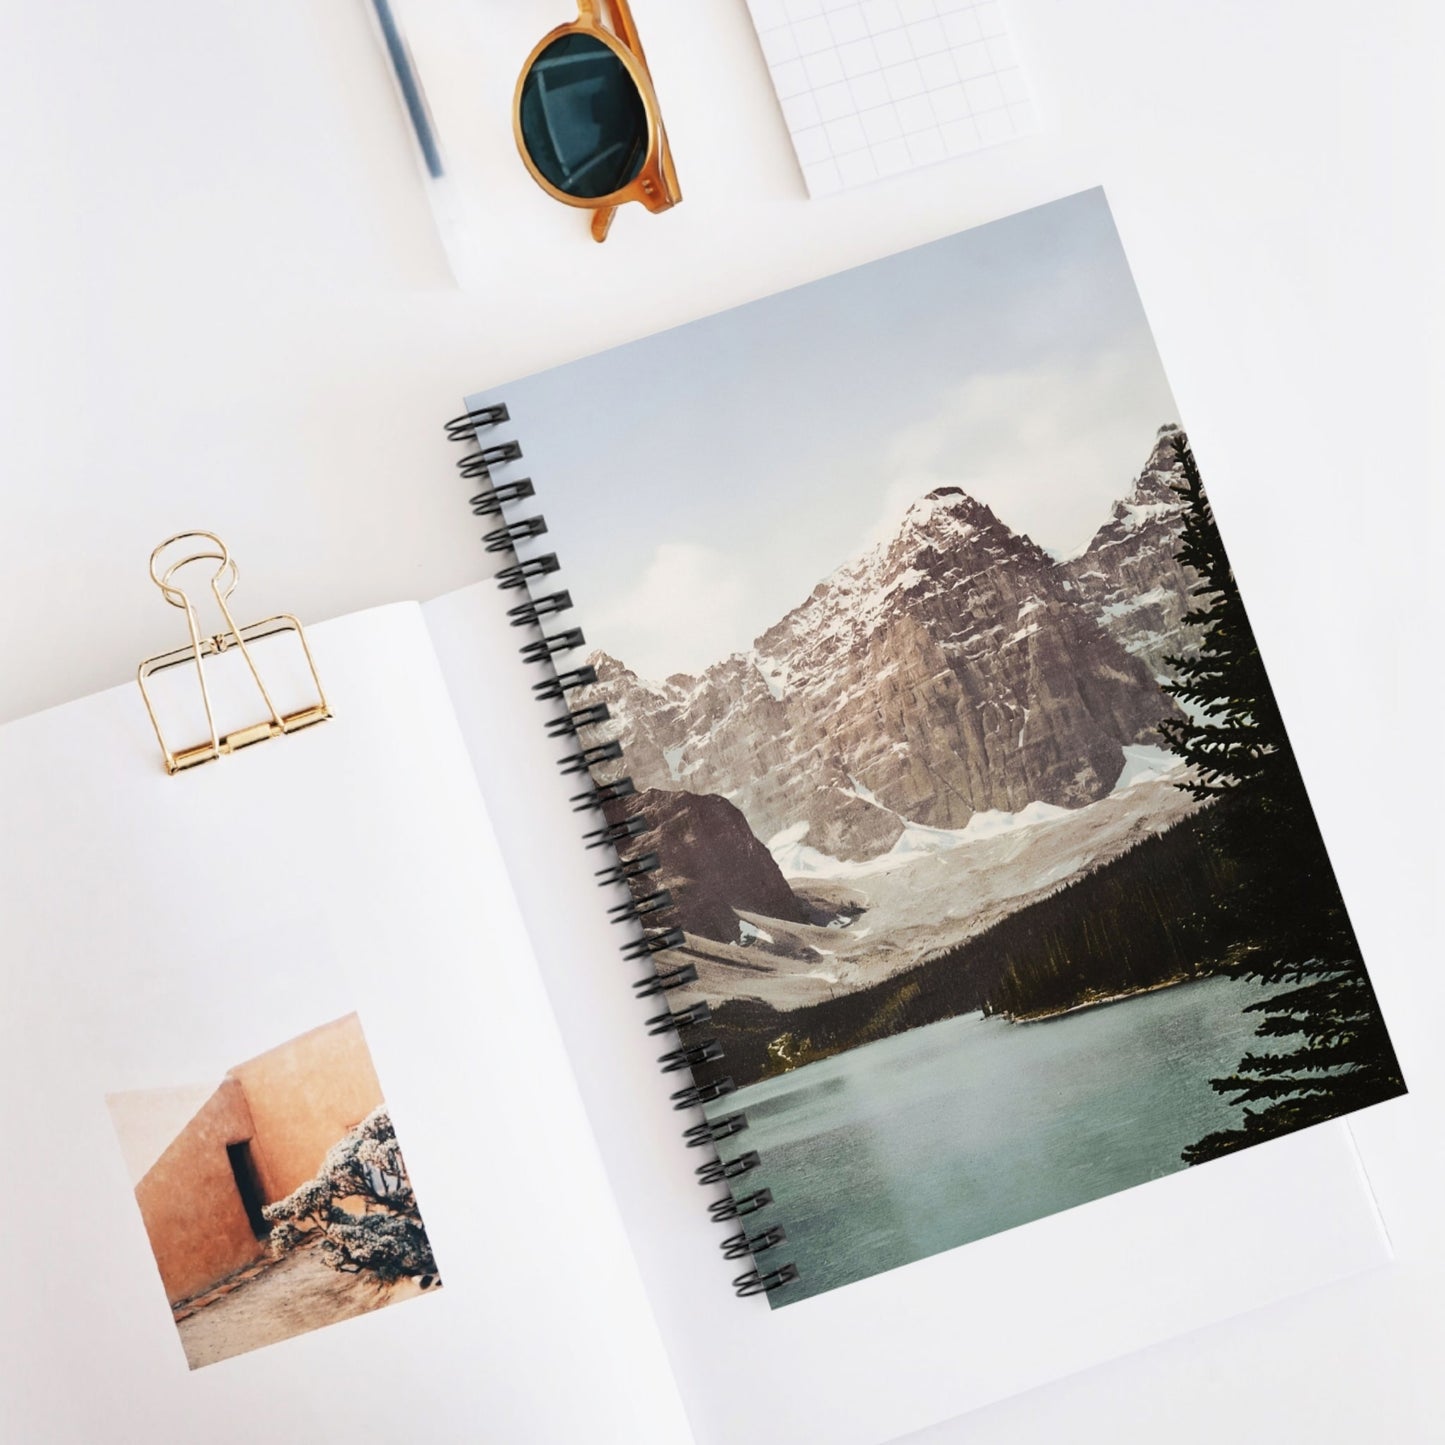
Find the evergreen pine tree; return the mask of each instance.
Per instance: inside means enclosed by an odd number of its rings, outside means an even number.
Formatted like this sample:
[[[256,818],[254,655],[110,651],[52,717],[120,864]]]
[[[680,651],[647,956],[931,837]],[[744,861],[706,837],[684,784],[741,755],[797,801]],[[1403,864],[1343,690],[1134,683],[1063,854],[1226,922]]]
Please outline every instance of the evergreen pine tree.
[[[1246,1010],[1262,1015],[1257,1034],[1272,1046],[1244,1057],[1233,1074],[1210,1083],[1245,1109],[1240,1127],[1213,1133],[1182,1151],[1185,1163],[1197,1163],[1342,1114],[1403,1092],[1404,1083],[1353,933],[1191,450],[1181,432],[1175,441],[1181,479],[1173,485],[1188,506],[1178,558],[1198,575],[1194,605],[1186,616],[1198,642],[1192,654],[1167,659],[1176,680],[1165,688],[1181,703],[1185,716],[1160,724],[1167,745],[1192,766],[1184,788],[1210,804],[1203,813],[1211,843],[1231,866],[1235,882],[1222,903],[1233,944],[1219,971],[1236,978],[1255,980],[1271,992]]]

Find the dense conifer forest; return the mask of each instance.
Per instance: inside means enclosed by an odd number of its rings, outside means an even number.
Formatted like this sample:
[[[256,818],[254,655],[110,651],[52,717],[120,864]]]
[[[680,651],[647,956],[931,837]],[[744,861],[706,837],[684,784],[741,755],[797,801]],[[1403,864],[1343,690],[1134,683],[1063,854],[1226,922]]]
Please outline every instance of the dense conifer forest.
[[[1196,641],[1187,655],[1165,659],[1176,679],[1164,689],[1184,705],[1182,716],[1159,726],[1167,746],[1190,765],[1186,789],[1207,803],[1208,843],[1217,856],[1232,860],[1237,880],[1220,902],[1221,923],[1233,939],[1220,971],[1261,984],[1270,994],[1245,1010],[1258,1016],[1259,1048],[1245,1055],[1233,1073],[1210,1083],[1242,1110],[1239,1126],[1213,1133],[1183,1150],[1186,1163],[1199,1163],[1403,1093],[1406,1087],[1354,934],[1192,451],[1180,443],[1181,478],[1174,487],[1187,505],[1178,558],[1199,578],[1187,616]]]
[[[1147,836],[1123,854],[1005,918],[984,933],[879,984],[807,1008],[783,1012],[757,1000],[732,1000],[715,1009],[713,1017],[725,1048],[726,1070],[741,1085],[916,1027],[977,1010],[1019,1018],[1040,1017],[1114,995],[1209,973],[1229,948],[1216,904],[1231,888],[1231,870],[1207,844],[1204,817],[1197,814],[1165,832]]]

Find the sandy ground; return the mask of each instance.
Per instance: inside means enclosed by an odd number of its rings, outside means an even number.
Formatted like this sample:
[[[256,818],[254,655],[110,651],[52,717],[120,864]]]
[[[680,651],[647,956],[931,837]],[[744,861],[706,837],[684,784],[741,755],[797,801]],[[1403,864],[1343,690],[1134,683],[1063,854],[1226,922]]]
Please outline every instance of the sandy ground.
[[[392,1286],[378,1286],[368,1275],[339,1273],[326,1267],[314,1245],[295,1252],[180,1320],[177,1326],[190,1368],[194,1369],[422,1294],[419,1283],[405,1279]]]

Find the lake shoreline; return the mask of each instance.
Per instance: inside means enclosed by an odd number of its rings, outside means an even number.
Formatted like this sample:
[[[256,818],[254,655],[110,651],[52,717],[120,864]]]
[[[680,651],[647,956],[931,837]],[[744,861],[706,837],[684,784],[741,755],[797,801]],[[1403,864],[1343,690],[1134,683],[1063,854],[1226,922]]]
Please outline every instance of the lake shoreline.
[[[1138,988],[1125,990],[1094,998],[1089,998],[1068,1006],[1019,1014],[1000,1013],[996,1015],[1011,1024],[1025,1025],[1046,1022],[1078,1013],[1106,1007],[1138,997],[1210,978],[1214,974],[1183,974]]]
[[[746,1187],[770,1189],[801,1279],[775,1292],[769,1304],[784,1306],[1184,1170],[1183,1152],[1190,1144],[1236,1122],[1235,1110],[1208,1082],[1232,1069],[1251,1045],[1257,1018],[1246,1010],[1263,992],[1257,985],[1219,972],[1199,980],[1200,988],[1158,987],[1135,1008],[1090,1008],[1054,1028],[1009,1028],[974,1011],[908,1030],[738,1090],[708,1107],[709,1117],[746,1111],[750,1129],[719,1144],[719,1156],[729,1162],[751,1149],[760,1159]]]

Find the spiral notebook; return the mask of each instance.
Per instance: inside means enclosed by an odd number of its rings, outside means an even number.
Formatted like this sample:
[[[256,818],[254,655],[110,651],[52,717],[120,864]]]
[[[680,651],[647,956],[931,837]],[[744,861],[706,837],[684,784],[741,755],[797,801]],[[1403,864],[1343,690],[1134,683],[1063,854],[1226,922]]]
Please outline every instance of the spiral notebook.
[[[1402,1087],[1282,733],[1224,755],[1244,802],[1200,796],[1215,675],[1255,680],[1249,726],[1276,725],[1199,481],[1101,194],[1093,191],[467,400],[459,462],[500,582],[308,626],[235,625],[219,573],[220,619],[159,630],[146,680],[0,728],[0,912],[6,921],[0,1072],[26,1182],[0,1203],[16,1251],[0,1313],[8,1439],[348,1439],[573,1440],[878,1442],[1384,1260],[1390,1252],[1344,1113]],[[1301,1087],[1261,1054],[1295,1052],[1286,1030],[1261,1046],[1249,1004],[1290,990],[1300,1020],[1327,994],[1337,1020]],[[1291,823],[1260,850],[1251,796]],[[1295,903],[1277,899],[1277,865],[1308,871]],[[1287,953],[1269,913],[1297,928],[1310,956]],[[209,675],[203,707],[172,692]]]
[[[676,1089],[724,1255],[747,1263],[732,1284],[784,1308],[947,1258],[967,1280],[969,1252],[1106,1217],[1114,1207],[1198,1219],[1193,1192],[1338,1125],[1328,1122],[1403,1093],[1405,1087],[1104,196],[1098,189],[468,398],[452,428],[486,545],[507,559],[496,580],[551,735],[563,739],[585,846],[614,863],[600,874],[627,959],[650,965],[638,989],[667,1003],[646,1025],[673,1044],[658,1059]]]
[[[619,854],[603,882],[631,889],[611,915],[632,928],[623,953],[658,965],[646,986],[669,1003],[654,1024],[678,1035],[661,1066],[693,1075],[677,1104],[704,1111],[686,1142],[716,1152],[701,1177],[725,1188],[714,1217],[748,1221],[723,1247],[754,1263],[735,1284],[785,1305],[1397,1096],[1404,1084],[1102,193],[1096,190],[470,399],[453,433],[475,443],[460,470],[487,482],[472,511],[497,518],[485,546],[518,555],[497,577],[515,624],[542,628],[523,660],[548,672],[537,696],[562,703],[546,728],[578,741],[560,767],[588,784],[575,802],[599,821],[584,841]]]

